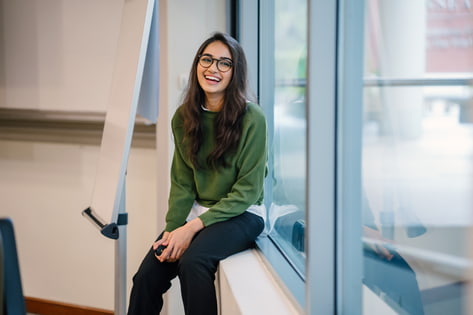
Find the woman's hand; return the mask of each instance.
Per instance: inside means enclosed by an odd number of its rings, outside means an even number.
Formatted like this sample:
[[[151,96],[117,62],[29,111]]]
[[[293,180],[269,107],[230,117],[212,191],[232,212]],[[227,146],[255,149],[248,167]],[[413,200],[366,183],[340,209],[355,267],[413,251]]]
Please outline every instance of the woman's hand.
[[[164,232],[161,238],[162,239],[160,239],[153,243],[152,247],[154,251],[168,239],[170,232]],[[157,258],[159,257],[155,254],[155,255]]]
[[[189,246],[195,234],[203,228],[204,226],[202,222],[198,217],[188,222],[184,225],[178,228],[171,232],[164,232],[163,237],[152,245],[154,250],[160,245],[166,246],[160,256],[156,256],[160,262],[174,262],[178,260]]]

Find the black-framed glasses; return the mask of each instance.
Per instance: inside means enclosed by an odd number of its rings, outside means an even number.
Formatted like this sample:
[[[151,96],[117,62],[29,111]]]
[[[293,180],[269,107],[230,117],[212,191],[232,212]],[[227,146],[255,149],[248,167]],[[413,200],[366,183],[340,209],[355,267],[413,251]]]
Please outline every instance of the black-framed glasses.
[[[216,61],[217,69],[221,72],[226,72],[230,70],[232,68],[233,64],[232,60],[228,58],[217,59],[212,57],[213,56],[205,54],[203,55],[199,55],[199,59],[198,61],[199,63],[202,67],[207,68],[211,67],[211,66],[215,60]]]

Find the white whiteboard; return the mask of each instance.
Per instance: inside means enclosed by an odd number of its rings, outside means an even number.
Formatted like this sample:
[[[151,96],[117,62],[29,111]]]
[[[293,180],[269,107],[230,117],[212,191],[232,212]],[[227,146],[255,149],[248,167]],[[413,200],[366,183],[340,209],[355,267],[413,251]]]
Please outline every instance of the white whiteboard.
[[[155,20],[153,24],[157,29],[157,4],[155,7],[155,0],[136,0],[125,2],[115,65],[108,108],[106,115],[100,153],[91,205],[84,213],[101,229],[108,225],[117,223],[120,205],[125,193],[124,188],[126,171],[136,113],[140,97],[146,101],[146,105],[157,105],[157,94],[155,103],[147,101],[151,98],[147,93],[155,93],[158,87],[148,81],[145,85],[146,89],[142,89],[145,60],[151,65],[157,67],[158,61],[150,62],[150,58],[146,59],[152,21]],[[150,54],[151,59],[158,58],[157,54]],[[108,237],[117,238],[118,235],[108,235],[102,231]],[[148,119],[156,121],[152,116]],[[156,48],[156,44],[149,46]],[[148,76],[144,78],[150,80]]]

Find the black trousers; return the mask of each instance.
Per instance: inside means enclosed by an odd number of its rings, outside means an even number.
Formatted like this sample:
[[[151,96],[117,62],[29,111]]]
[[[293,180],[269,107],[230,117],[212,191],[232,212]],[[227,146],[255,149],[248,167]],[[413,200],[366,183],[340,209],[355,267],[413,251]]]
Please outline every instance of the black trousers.
[[[146,255],[133,279],[133,285],[130,297],[128,315],[158,315],[164,305],[162,296],[171,286],[171,280],[178,275],[180,281],[182,298],[186,315],[208,315],[217,314],[217,303],[214,283],[215,275],[219,261],[231,255],[245,250],[254,246],[254,241],[264,228],[263,218],[248,212],[247,212],[226,221],[213,224],[203,229],[196,235],[188,248],[177,262],[169,263],[162,263],[155,257],[152,248]]]

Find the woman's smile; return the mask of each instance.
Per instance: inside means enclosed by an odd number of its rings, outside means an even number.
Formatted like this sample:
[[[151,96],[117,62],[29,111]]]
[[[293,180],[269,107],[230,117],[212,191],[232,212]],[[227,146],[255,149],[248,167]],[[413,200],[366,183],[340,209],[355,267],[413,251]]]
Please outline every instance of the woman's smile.
[[[221,80],[222,79],[218,77],[213,75],[204,75],[205,78],[208,83],[212,85],[219,83]]]

